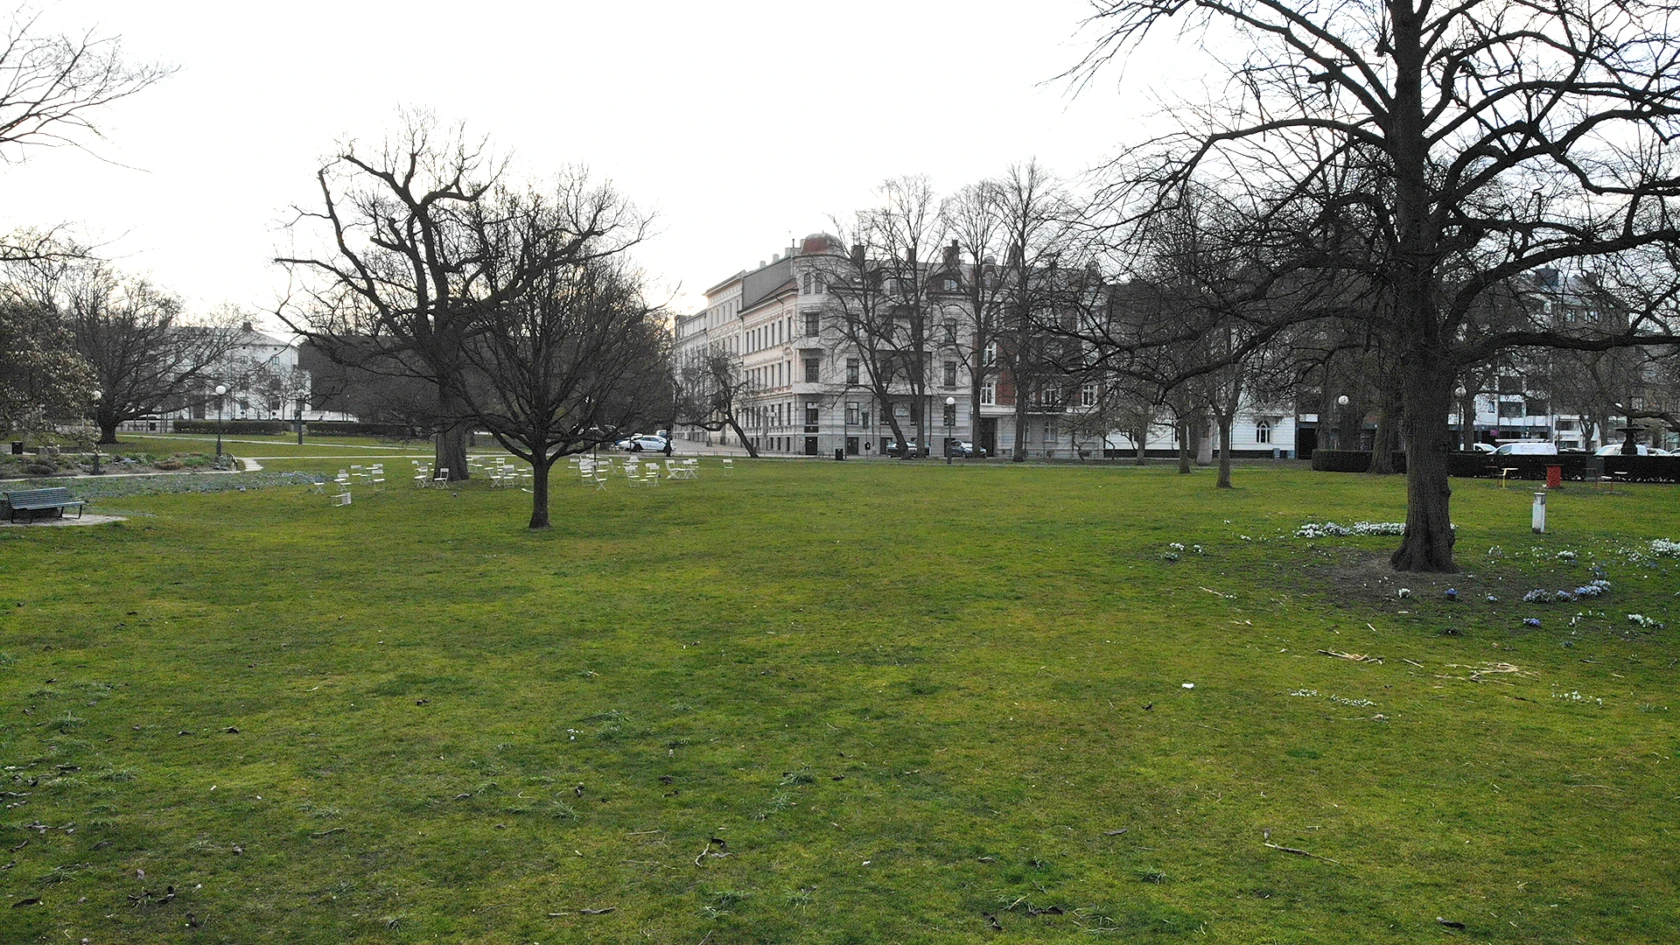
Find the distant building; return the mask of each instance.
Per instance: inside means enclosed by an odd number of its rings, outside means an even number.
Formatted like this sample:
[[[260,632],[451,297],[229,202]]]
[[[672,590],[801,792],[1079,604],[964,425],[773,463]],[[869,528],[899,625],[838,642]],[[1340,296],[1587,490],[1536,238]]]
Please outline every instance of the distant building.
[[[957,264],[954,248],[932,265],[916,270],[932,299],[922,316],[923,364],[894,375],[887,384],[871,384],[870,365],[887,363],[855,333],[841,328],[848,312],[839,295],[847,290],[834,274],[862,248],[845,251],[831,234],[814,233],[754,268],[735,273],[707,289],[705,308],[675,320],[678,371],[697,369],[713,350],[729,354],[752,384],[737,413],[742,427],[761,453],[775,455],[882,455],[895,439],[885,412],[891,411],[905,435],[940,455],[945,438],[971,442],[992,456],[1011,454],[1019,440],[1030,458],[1063,458],[1135,451],[1129,435],[1103,426],[1097,411],[1102,398],[1094,386],[1059,377],[1034,383],[1023,426],[1017,431],[1017,385],[993,344],[975,352],[973,323],[961,290],[965,280],[996,277],[989,262],[982,273]],[[1293,456],[1296,435],[1294,411],[1256,405],[1240,412],[1230,446],[1235,456]],[[730,445],[736,434],[691,428],[677,431],[678,439]],[[1172,427],[1157,423],[1146,447],[1156,454],[1175,450]],[[983,372],[978,403],[973,403],[971,369]],[[907,378],[915,370],[922,372],[916,384]],[[876,387],[888,389],[884,403]]]

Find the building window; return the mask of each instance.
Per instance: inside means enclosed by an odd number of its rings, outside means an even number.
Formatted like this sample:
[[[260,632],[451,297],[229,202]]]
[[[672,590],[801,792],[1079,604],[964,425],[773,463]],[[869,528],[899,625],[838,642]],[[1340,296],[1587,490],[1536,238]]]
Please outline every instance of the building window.
[[[807,273],[802,276],[801,291],[802,294],[812,294],[813,286],[813,277],[811,273]]]
[[[985,347],[983,357],[983,364],[986,366],[991,366],[997,363],[998,352],[997,343],[994,341],[989,343]]]
[[[820,318],[818,312],[810,312],[805,314],[804,319],[805,331],[804,333],[806,337],[816,337],[819,333]]]
[[[1519,418],[1523,416],[1523,410],[1524,404],[1520,401],[1500,401],[1497,406],[1497,417],[1504,419]]]
[[[847,402],[845,416],[845,421],[848,426],[856,426],[861,425],[861,419],[860,404],[857,402]]]
[[[1258,421],[1255,427],[1255,442],[1268,445],[1271,441],[1272,429],[1269,421],[1263,419]]]
[[[1083,407],[1092,407],[1096,405],[1097,399],[1097,388],[1095,384],[1089,383],[1082,385],[1080,392],[1080,405]]]
[[[955,387],[957,383],[957,362],[953,361],[945,361],[943,364],[943,383],[945,387]]]
[[[818,425],[819,421],[819,406],[817,402],[807,402],[805,406],[805,425],[808,427],[814,427]]]
[[[943,322],[944,340],[947,345],[955,345],[957,341],[957,324],[955,320],[947,320]]]
[[[987,381],[981,386],[981,405],[995,405],[995,382],[991,381]]]
[[[857,358],[848,358],[846,365],[846,382],[849,384],[859,384],[860,376],[859,362]]]
[[[820,358],[806,358],[804,361],[806,383],[818,383],[820,370]]]

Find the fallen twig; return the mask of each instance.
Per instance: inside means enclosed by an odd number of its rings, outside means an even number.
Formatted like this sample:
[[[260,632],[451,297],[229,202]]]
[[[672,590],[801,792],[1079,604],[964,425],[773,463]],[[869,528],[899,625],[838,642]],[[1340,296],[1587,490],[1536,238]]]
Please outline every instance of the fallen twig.
[[[312,838],[321,838],[335,834],[345,832],[347,828],[343,827],[339,827],[320,832],[308,834]]]
[[[732,855],[727,851],[727,842],[718,838],[708,838],[705,845],[693,862],[696,867],[703,866],[703,862],[707,857],[722,858]],[[713,844],[717,844],[721,848],[718,852],[712,850]]]
[[[1384,662],[1383,658],[1364,654],[1347,653],[1333,650],[1320,649],[1316,652],[1326,656],[1358,662],[1374,662],[1380,664]]]
[[[1197,586],[1203,591],[1225,599],[1234,599],[1237,595],[1224,593],[1218,591],[1207,587]]]
[[[1401,658],[1403,662],[1407,663],[1418,668],[1425,668],[1424,664],[1405,658]]]
[[[1104,835],[1110,837],[1123,835],[1128,832],[1129,828],[1120,828],[1122,829],[1105,831]]]
[[[606,907],[599,909],[589,909],[587,908],[579,910],[579,915],[591,916],[608,914],[616,911],[616,907]]]
[[[1483,682],[1485,676],[1511,674],[1532,678],[1536,674],[1529,672],[1523,671],[1516,665],[1504,662],[1486,663],[1476,667],[1462,664],[1447,664],[1448,668],[1470,669],[1468,676],[1459,676],[1436,674],[1436,678],[1453,679],[1462,681]]]
[[[1339,861],[1303,850],[1295,848],[1275,844],[1268,841],[1263,844],[1267,847],[1290,854],[1310,858],[1319,859],[1327,862],[1339,864]]]

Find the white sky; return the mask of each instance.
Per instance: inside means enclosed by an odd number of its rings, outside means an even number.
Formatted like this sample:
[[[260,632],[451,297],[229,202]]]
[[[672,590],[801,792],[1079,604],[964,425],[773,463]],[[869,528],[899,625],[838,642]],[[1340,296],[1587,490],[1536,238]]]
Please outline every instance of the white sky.
[[[158,85],[95,116],[107,138],[87,152],[36,149],[22,165],[0,166],[0,227],[69,223],[127,270],[147,274],[201,311],[226,301],[257,312],[273,309],[285,276],[270,260],[287,242],[287,207],[315,199],[313,174],[338,139],[382,140],[401,106],[426,108],[488,139],[527,176],[540,180],[566,164],[583,164],[658,217],[658,236],[638,255],[643,266],[686,312],[704,288],[783,249],[790,241],[870,203],[873,188],[887,177],[924,172],[946,191],[1033,157],[1060,174],[1077,174],[1143,138],[1151,84],[1172,77],[1167,54],[1152,68],[1133,60],[1121,96],[1118,69],[1076,99],[1054,78],[1084,53],[1083,0],[924,2],[917,0],[846,0],[842,2],[391,2],[299,0],[268,4],[60,0],[44,10],[48,27],[121,36],[128,59],[173,62],[180,72]]]

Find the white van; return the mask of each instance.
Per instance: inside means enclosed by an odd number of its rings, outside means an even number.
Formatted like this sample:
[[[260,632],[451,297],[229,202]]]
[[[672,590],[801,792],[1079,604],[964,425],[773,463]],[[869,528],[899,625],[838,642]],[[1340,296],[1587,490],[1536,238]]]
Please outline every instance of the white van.
[[[1547,455],[1552,456],[1558,455],[1558,450],[1555,443],[1543,441],[1519,441],[1500,445],[1494,451],[1495,456]]]

